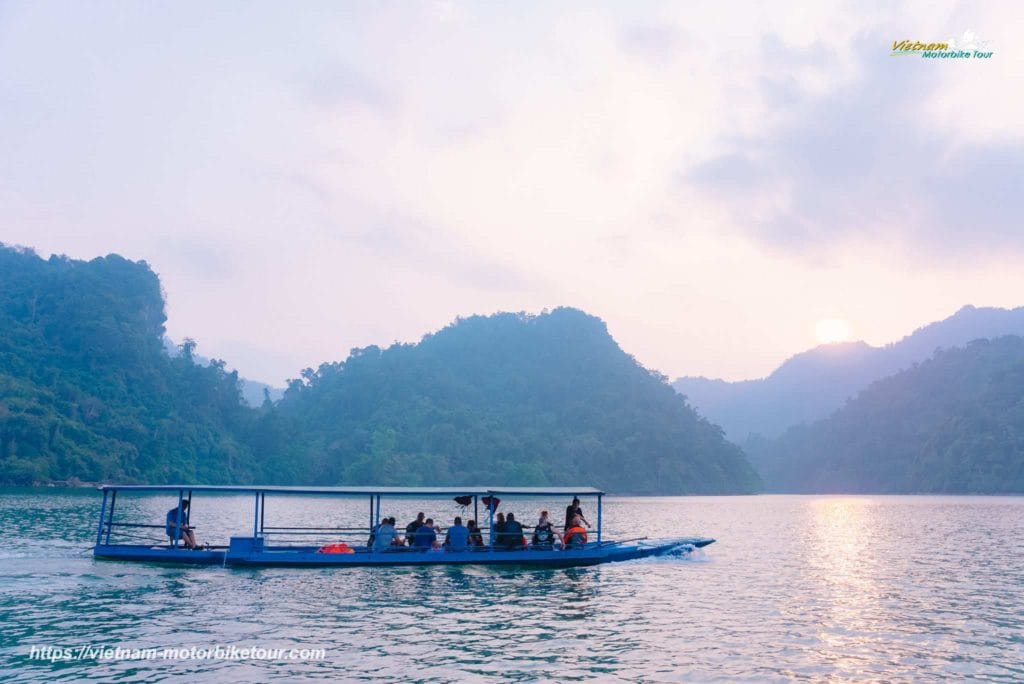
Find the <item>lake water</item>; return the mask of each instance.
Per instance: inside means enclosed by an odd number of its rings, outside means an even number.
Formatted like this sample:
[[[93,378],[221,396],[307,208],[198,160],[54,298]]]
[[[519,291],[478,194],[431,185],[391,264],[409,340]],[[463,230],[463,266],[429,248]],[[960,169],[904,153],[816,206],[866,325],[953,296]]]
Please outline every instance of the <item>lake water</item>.
[[[154,681],[181,674],[194,681],[257,681],[272,677],[455,681],[487,679],[641,681],[836,679],[959,679],[1024,680],[1024,498],[833,496],[608,498],[604,510],[607,537],[708,535],[719,541],[694,557],[621,563],[581,569],[539,570],[474,568],[254,569],[170,567],[93,560],[88,552],[95,533],[100,497],[84,490],[0,490],[0,672],[19,681],[105,679]],[[32,656],[32,646],[62,648],[243,647],[324,649],[324,659],[47,660]],[[196,497],[193,518],[201,539],[219,542],[244,529],[251,500],[238,497]],[[367,503],[294,498],[268,506],[268,523],[294,524],[323,517],[346,523],[368,517]],[[118,511],[158,523],[175,500],[119,497]],[[402,525],[420,508],[447,520],[458,512],[453,502],[387,504],[381,513],[397,515]],[[505,502],[501,505],[531,523],[542,504],[561,514],[566,502]]]

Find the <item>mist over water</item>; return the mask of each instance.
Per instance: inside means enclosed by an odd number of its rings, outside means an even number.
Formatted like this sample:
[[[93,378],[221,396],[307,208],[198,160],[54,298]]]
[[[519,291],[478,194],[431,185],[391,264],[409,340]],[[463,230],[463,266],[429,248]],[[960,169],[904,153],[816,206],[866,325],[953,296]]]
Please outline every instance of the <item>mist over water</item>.
[[[605,499],[604,518],[607,538],[702,534],[719,540],[700,554],[576,569],[537,570],[472,567],[301,569],[194,568],[94,561],[88,553],[95,535],[100,496],[88,490],[0,490],[0,525],[5,532],[0,561],[0,668],[21,680],[152,679],[185,674],[195,681],[262,680],[272,677],[464,680],[478,678],[651,681],[821,678],[904,680],[943,677],[1021,680],[1024,676],[1024,497],[714,497]],[[76,647],[83,644],[126,647],[239,646],[325,648],[325,661],[191,660],[51,663],[29,658],[30,646]],[[220,542],[251,525],[251,501],[245,497],[196,497],[194,519],[201,540]],[[295,497],[268,505],[268,515],[281,524],[322,523],[325,510],[337,525],[366,524],[366,503]],[[460,511],[451,501],[385,502],[381,514],[397,516],[402,526],[420,509],[447,522]],[[169,497],[124,497],[117,510],[156,523],[176,502]],[[550,509],[559,524],[565,501],[504,501],[502,507],[531,525],[541,505]],[[584,501],[585,513],[595,522],[593,503]]]

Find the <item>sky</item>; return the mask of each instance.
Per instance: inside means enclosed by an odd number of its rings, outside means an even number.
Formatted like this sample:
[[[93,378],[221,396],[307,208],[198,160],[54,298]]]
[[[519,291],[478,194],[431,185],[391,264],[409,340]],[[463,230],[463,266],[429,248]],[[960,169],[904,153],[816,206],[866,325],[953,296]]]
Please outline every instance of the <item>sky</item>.
[[[83,259],[114,253],[151,264],[166,291],[169,336],[195,338],[200,355],[222,358],[249,378],[281,385],[304,367],[344,359],[352,347],[413,341],[461,316],[573,306],[603,318],[622,348],[661,373],[742,379],[765,376],[787,357],[820,343],[822,327],[876,344],[888,343],[967,304],[1010,307],[1024,304],[1024,191],[1024,2],[955,3],[409,2],[0,2],[0,241]],[[890,55],[894,40],[960,40],[970,30],[984,43],[989,59],[939,60]]]

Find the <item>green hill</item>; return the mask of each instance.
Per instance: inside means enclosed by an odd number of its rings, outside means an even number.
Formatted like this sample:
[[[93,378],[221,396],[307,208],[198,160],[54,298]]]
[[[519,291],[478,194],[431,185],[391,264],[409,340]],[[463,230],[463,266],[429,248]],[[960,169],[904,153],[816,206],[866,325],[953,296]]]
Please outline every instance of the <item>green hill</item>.
[[[863,492],[1024,493],[1024,338],[1007,336],[989,340],[976,340],[965,347],[937,351],[932,359],[873,384],[827,419],[789,429],[781,438],[755,449],[753,457],[770,491],[797,492]]]
[[[251,480],[259,473],[244,438],[254,417],[240,402],[236,374],[225,372],[222,362],[203,368],[190,361],[191,343],[182,355],[172,360],[162,349],[165,315],[159,280],[144,262],[132,262],[115,255],[84,262],[57,256],[45,261],[30,251],[0,246],[0,481],[7,483],[114,480],[236,482]]]
[[[417,344],[354,350],[345,362],[323,365],[292,384],[276,411],[303,436],[310,476],[329,481],[394,484],[498,482],[525,485],[591,483],[615,492],[656,493],[703,493],[752,492],[759,484],[740,449],[724,439],[720,429],[698,416],[661,377],[646,370],[617,346],[601,320],[574,309],[562,308],[536,316],[508,313],[462,319]]]
[[[757,478],[739,448],[725,441],[720,430],[698,416],[660,377],[644,369],[618,347],[600,320],[570,308],[536,316],[509,314],[463,319],[416,344],[354,350],[346,361],[304,371],[280,402],[251,409],[241,400],[239,378],[221,363],[195,364],[191,341],[175,356],[163,349],[165,312],[159,280],[146,264],[112,255],[86,262],[56,256],[44,261],[30,251],[0,247],[0,482],[107,481],[316,484],[595,484],[614,492],[675,493],[747,492],[758,486]]]

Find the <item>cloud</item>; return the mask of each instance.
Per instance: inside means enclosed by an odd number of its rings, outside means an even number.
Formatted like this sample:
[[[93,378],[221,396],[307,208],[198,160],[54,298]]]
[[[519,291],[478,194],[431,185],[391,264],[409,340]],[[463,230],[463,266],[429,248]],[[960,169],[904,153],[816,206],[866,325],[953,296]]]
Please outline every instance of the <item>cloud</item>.
[[[1024,146],[1003,140],[962,141],[935,125],[927,118],[927,103],[942,92],[944,69],[966,66],[984,70],[987,64],[953,65],[925,59],[889,57],[874,35],[861,35],[853,44],[864,46],[855,69],[857,75],[848,83],[822,93],[810,92],[792,77],[802,66],[814,66],[817,49],[791,49],[775,39],[761,44],[765,63],[778,65],[779,73],[764,75],[759,82],[761,97],[775,111],[785,110],[779,121],[751,134],[721,142],[719,153],[695,166],[685,168],[677,179],[711,195],[727,207],[737,230],[764,245],[797,255],[816,254],[853,241],[875,241],[899,244],[910,251],[948,257],[968,252],[1024,251],[1024,231],[1019,229],[1024,200],[1018,183],[1024,172]],[[831,56],[823,50],[821,61],[827,63]]]
[[[683,36],[677,27],[667,24],[651,24],[647,25],[633,25],[623,28],[619,34],[619,44],[625,53],[648,60],[654,64],[663,65],[671,62],[682,45]]]
[[[377,114],[392,115],[397,111],[399,104],[395,95],[387,90],[382,84],[363,75],[351,67],[336,62],[323,65],[315,71],[297,78],[301,87],[309,101],[320,107],[331,109],[348,109],[362,107],[366,108]]]
[[[443,231],[406,216],[392,213],[356,229],[343,229],[337,234],[341,239],[372,254],[378,259],[401,263],[403,267],[423,273],[437,274],[458,285],[470,287],[485,291],[524,291],[540,285],[538,277],[529,278],[522,269],[514,268],[476,252],[471,247]]]

